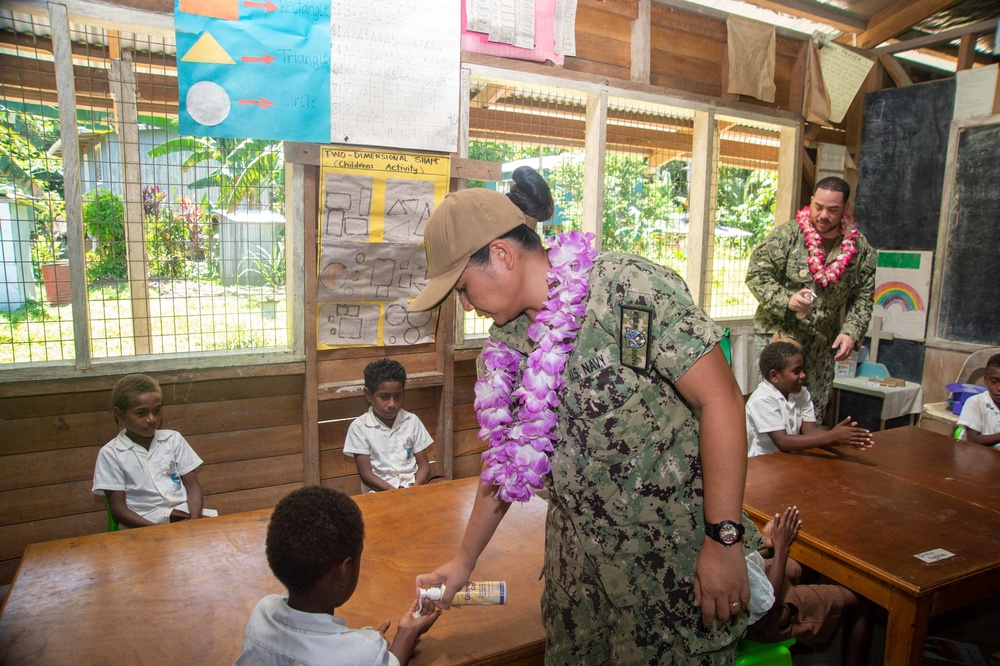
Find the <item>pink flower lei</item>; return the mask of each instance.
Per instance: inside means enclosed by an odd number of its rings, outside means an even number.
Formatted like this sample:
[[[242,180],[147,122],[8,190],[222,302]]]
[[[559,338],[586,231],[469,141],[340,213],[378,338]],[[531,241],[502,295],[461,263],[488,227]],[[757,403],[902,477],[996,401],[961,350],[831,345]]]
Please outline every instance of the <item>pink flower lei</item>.
[[[520,378],[520,388],[512,390],[518,378],[521,353],[489,337],[482,352],[486,373],[475,385],[475,408],[480,426],[479,437],[490,445],[482,457],[487,464],[481,476],[484,485],[491,484],[498,486],[497,496],[505,502],[529,501],[534,490],[544,487],[543,479],[551,470],[548,455],[553,449],[558,392],[563,386],[563,370],[574,348],[586,305],[589,284],[587,277],[597,253],[591,244],[594,234],[572,231],[550,239],[547,299],[528,330],[529,337],[535,344]]]
[[[851,216],[845,214],[842,219],[841,230],[843,237],[841,244],[841,253],[829,266],[825,265],[826,257],[822,247],[822,238],[816,230],[811,218],[810,208],[807,206],[799,211],[796,216],[796,221],[803,233],[808,251],[807,267],[813,275],[813,281],[826,288],[831,282],[837,283],[857,250],[855,241],[859,234]]]

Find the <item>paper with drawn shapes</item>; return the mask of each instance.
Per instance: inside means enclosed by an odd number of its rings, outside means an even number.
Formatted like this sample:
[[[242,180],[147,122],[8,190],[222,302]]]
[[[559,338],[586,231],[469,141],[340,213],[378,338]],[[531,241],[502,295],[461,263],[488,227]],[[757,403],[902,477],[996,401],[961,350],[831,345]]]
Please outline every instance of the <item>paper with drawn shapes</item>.
[[[407,306],[428,282],[426,253],[422,238],[428,219],[447,191],[451,169],[448,156],[393,151],[344,149],[333,146],[321,148],[321,182],[318,238],[317,337],[319,349],[358,345],[408,345],[432,342],[437,311],[410,313]]]

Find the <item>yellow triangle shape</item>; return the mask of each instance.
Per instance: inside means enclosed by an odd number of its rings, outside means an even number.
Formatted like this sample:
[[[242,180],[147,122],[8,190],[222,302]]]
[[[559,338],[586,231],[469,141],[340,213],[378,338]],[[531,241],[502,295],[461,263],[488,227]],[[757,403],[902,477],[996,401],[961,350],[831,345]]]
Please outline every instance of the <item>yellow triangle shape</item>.
[[[236,64],[233,60],[210,33],[205,32],[181,59],[182,61],[187,62],[213,63],[220,64]]]

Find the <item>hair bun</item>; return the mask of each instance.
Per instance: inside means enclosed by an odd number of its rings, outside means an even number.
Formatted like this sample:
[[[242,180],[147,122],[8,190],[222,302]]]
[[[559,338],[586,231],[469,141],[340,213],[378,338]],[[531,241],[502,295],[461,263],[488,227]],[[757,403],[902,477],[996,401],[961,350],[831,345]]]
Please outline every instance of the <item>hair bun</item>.
[[[554,205],[549,185],[534,168],[527,166],[519,166],[512,174],[513,183],[507,196],[526,215],[540,222],[546,221],[552,218],[554,211]]]

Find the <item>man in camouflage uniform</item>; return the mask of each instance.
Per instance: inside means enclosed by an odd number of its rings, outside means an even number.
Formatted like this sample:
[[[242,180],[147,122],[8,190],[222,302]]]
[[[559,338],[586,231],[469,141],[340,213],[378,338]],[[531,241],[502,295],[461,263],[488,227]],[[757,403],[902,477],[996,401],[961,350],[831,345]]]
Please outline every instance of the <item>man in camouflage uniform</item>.
[[[825,287],[816,281],[807,264],[808,251],[803,230],[793,221],[775,228],[752,253],[745,282],[759,302],[754,318],[755,344],[757,356],[776,335],[793,338],[803,345],[807,384],[818,419],[821,423],[831,395],[835,360],[845,360],[862,340],[869,323],[874,303],[876,252],[860,232],[855,242],[856,252],[839,278]],[[818,182],[812,199],[809,213],[813,224],[822,238],[827,266],[840,255],[843,229],[841,223],[848,206],[850,186],[840,178],[830,177]]]
[[[732,623],[705,628],[693,597],[695,566],[705,534],[698,419],[672,384],[718,344],[722,330],[694,304],[685,284],[675,272],[638,257],[620,254],[600,254],[589,274],[589,297],[577,344],[564,372],[565,385],[560,394],[555,451],[550,456],[549,499],[542,608],[547,630],[546,664],[733,664],[735,643],[746,625],[747,615],[743,610]],[[490,335],[523,353],[522,366],[535,345],[527,336],[528,323],[524,316],[503,327],[493,326]],[[638,369],[621,363],[628,337],[650,352],[638,355]],[[744,554],[763,545],[753,524],[745,518]]]

